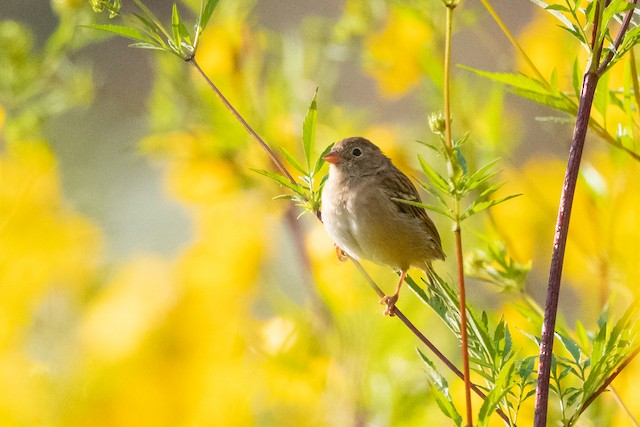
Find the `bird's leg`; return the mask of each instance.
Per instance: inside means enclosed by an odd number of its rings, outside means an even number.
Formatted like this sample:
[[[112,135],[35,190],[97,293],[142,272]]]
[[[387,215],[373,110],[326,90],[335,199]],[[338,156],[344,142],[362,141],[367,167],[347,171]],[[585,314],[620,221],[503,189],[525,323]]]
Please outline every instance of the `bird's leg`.
[[[337,257],[340,262],[345,262],[348,260],[348,256],[346,252],[339,247],[338,245],[334,245],[335,247]]]
[[[380,301],[381,304],[386,304],[386,308],[383,313],[386,316],[394,316],[395,307],[395,303],[396,303],[399,297],[399,293],[402,285],[404,281],[407,271],[403,270],[401,273],[400,278],[395,293],[391,296],[384,296]]]

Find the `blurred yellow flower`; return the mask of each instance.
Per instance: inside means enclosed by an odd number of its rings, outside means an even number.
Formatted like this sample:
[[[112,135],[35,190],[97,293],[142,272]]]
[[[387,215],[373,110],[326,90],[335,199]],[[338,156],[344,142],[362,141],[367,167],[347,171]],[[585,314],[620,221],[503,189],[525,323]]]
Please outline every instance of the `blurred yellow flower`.
[[[0,304],[6,304],[6,309],[0,310],[0,328],[12,327],[27,321],[33,303],[43,296],[51,287],[74,289],[91,275],[100,257],[101,241],[98,229],[85,219],[65,206],[62,200],[56,162],[51,152],[44,143],[38,141],[9,143],[6,152],[0,156]]]
[[[163,261],[149,257],[145,257],[134,260],[119,272],[117,276],[90,305],[80,330],[80,335],[85,347],[91,358],[114,361],[130,354],[140,348],[147,334],[157,326],[175,302],[177,296],[171,268]]]
[[[426,22],[413,11],[399,7],[391,9],[385,26],[381,31],[369,35],[364,42],[370,59],[365,63],[365,71],[375,79],[382,94],[391,98],[401,97],[418,84],[424,73],[422,64],[432,38],[432,31]]]
[[[239,69],[241,56],[245,42],[244,38],[249,34],[248,30],[242,21],[238,20],[218,20],[207,27],[201,38],[197,57],[198,63],[208,76],[214,77],[219,76],[229,77],[234,75]]]
[[[72,365],[72,360],[63,360],[57,356],[68,352],[63,346],[71,344],[58,342],[61,336],[73,335],[71,331],[64,334],[49,332],[57,324],[57,309],[69,316],[63,304],[84,296],[86,284],[93,278],[101,250],[101,234],[94,225],[68,207],[62,198],[56,160],[46,144],[41,141],[14,141],[6,144],[6,149],[0,153],[0,384],[0,425],[51,425],[51,415],[56,412],[56,399],[63,398],[53,392],[66,387],[63,379]],[[45,324],[41,323],[38,312],[44,308],[49,309]],[[47,332],[56,337],[55,342]]]
[[[640,273],[640,267],[634,255],[633,243],[640,238],[640,223],[637,219],[637,208],[640,204],[640,196],[634,187],[640,179],[640,167],[635,161],[624,156],[594,153],[584,159],[572,211],[571,225],[565,257],[564,276],[568,282],[584,291],[588,290],[583,299],[572,306],[577,309],[582,308],[588,313],[598,313],[611,295],[637,295],[637,287],[633,285],[635,279]],[[551,253],[558,203],[566,165],[559,160],[537,159],[528,162],[518,170],[510,170],[505,173],[506,180],[505,193],[522,193],[523,196],[497,207],[492,210],[495,222],[508,242],[513,256],[521,262],[533,259],[534,267],[548,261]],[[545,266],[542,274],[548,274]]]

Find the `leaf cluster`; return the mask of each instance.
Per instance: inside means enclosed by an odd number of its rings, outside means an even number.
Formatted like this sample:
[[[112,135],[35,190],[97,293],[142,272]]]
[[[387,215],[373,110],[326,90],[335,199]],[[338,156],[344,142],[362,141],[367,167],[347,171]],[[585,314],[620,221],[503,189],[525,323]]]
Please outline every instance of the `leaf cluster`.
[[[437,205],[427,204],[400,199],[396,201],[435,211],[444,215],[457,223],[461,222],[476,214],[520,195],[511,195],[499,198],[494,198],[495,193],[502,187],[504,183],[490,184],[490,182],[499,172],[494,169],[499,159],[494,160],[474,171],[469,171],[467,162],[462,152],[461,148],[468,138],[468,133],[461,138],[454,141],[452,147],[448,147],[441,135],[439,146],[423,143],[446,161],[447,175],[441,174],[420,155],[418,157],[421,168],[428,181],[419,184],[436,199]],[[458,206],[461,201],[468,196],[472,197],[464,209],[460,210]],[[452,204],[447,200],[453,200]]]
[[[523,402],[535,393],[534,365],[535,357],[527,357],[519,360],[517,351],[514,349],[510,330],[504,319],[500,319],[494,329],[490,327],[488,314],[484,311],[479,314],[467,306],[467,326],[471,369],[483,379],[484,384],[478,386],[486,392],[486,396],[478,414],[478,425],[486,425],[494,411],[498,408],[508,415],[512,425],[516,424],[519,410]],[[433,309],[459,340],[460,338],[460,317],[458,296],[450,284],[432,271],[428,277],[427,293],[412,280],[408,280],[409,285],[422,301]],[[429,377],[437,395],[436,400],[448,400],[446,390],[439,386],[443,381],[429,373]],[[455,422],[459,415],[452,400],[448,401],[443,412]]]
[[[304,164],[298,161],[294,155],[283,147],[280,147],[280,151],[289,164],[299,173],[300,182],[296,182],[281,174],[264,170],[253,170],[256,172],[277,182],[292,192],[275,197],[292,201],[298,206],[302,208],[302,214],[311,213],[319,217],[320,213],[322,189],[328,177],[328,174],[321,174],[325,162],[323,158],[333,146],[329,145],[318,157],[314,159],[317,118],[317,89],[313,98],[304,120],[302,130],[302,139],[304,155]]]
[[[578,339],[573,339],[569,334],[561,330],[555,334],[566,352],[565,356],[556,355],[552,361],[550,389],[558,396],[564,424],[568,426],[574,425],[578,418],[590,404],[606,387],[621,365],[636,353],[640,347],[638,340],[638,326],[635,317],[637,306],[633,305],[614,323],[609,320],[607,312],[603,313],[598,322],[598,330],[594,332],[588,332],[581,323],[577,321],[575,333]]]
[[[219,0],[202,0],[197,20],[192,34],[180,15],[176,2],[172,7],[171,27],[169,31],[156,15],[140,0],[133,0],[139,11],[127,14],[126,18],[130,21],[130,25],[98,24],[86,25],[86,27],[105,31],[137,41],[131,47],[164,51],[173,54],[186,61],[194,57],[198,44],[200,36],[210,19],[217,5]],[[120,15],[121,9],[120,0],[116,0],[112,2],[101,0],[92,0],[94,11],[99,12],[105,10],[109,11],[109,17],[114,18]]]
[[[543,8],[560,22],[559,26],[570,34],[589,54],[590,61],[585,72],[596,74],[600,78],[640,42],[640,28],[630,18],[638,14],[634,4],[626,0],[600,1],[564,0],[564,4],[560,3],[550,5],[541,0],[530,0],[535,4]],[[508,90],[517,95],[566,114],[573,119],[577,117],[579,101],[582,89],[582,80],[578,59],[574,59],[571,77],[572,86],[570,91],[563,90],[559,85],[558,71],[554,69],[549,77],[543,76],[522,48],[516,45],[534,71],[534,76],[512,73],[489,72],[468,67],[460,67],[478,75],[504,85]],[[640,94],[637,85],[625,84],[623,91],[617,88],[609,90],[606,79],[596,93],[595,108],[602,115],[602,120],[591,119],[588,124],[589,128],[608,143],[628,153],[636,160],[640,160],[640,156],[633,148],[633,133],[638,127],[636,116]],[[615,124],[616,133],[612,134],[608,129],[606,109],[612,104],[620,108],[626,115],[625,122]],[[629,70],[629,82],[638,82],[638,76],[633,65]],[[544,119],[567,123],[574,121],[564,117],[553,117]],[[617,37],[612,35],[612,28],[618,28]],[[630,103],[635,103],[635,109],[630,107]],[[620,24],[626,21],[627,26]]]

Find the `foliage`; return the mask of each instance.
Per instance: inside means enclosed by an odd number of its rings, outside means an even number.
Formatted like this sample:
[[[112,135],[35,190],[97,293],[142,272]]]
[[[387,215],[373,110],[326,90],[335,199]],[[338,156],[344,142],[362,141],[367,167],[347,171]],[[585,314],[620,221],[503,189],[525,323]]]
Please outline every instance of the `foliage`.
[[[91,21],[87,8],[56,1],[61,25],[39,52],[27,27],[9,21],[0,24],[0,292],[0,402],[1,425],[175,425],[180,423],[238,425],[338,425],[347,424],[416,425],[425,423],[462,425],[460,382],[421,348],[414,355],[415,337],[400,330],[397,322],[375,315],[376,302],[351,266],[340,266],[318,221],[291,222],[288,208],[267,201],[274,193],[273,185],[250,171],[256,171],[286,188],[282,197],[317,216],[325,173],[322,157],[333,140],[358,132],[377,142],[404,170],[413,167],[422,172],[421,184],[440,231],[452,222],[465,226],[466,272],[473,286],[494,285],[473,293],[467,319],[472,379],[484,397],[475,409],[478,425],[495,425],[501,412],[509,425],[530,425],[543,309],[537,303],[541,260],[548,259],[554,214],[564,166],[549,158],[537,158],[510,165],[523,115],[511,112],[501,91],[478,86],[477,77],[488,77],[514,92],[565,114],[554,122],[566,123],[577,114],[580,89],[579,60],[565,57],[548,76],[482,71],[467,66],[453,74],[453,85],[465,94],[452,104],[455,125],[468,131],[447,147],[441,114],[430,115],[436,141],[403,148],[397,141],[424,133],[425,123],[377,119],[338,96],[346,90],[334,70],[357,66],[375,81],[384,102],[395,107],[405,96],[423,115],[439,109],[442,70],[439,55],[444,7],[436,1],[348,1],[338,21],[318,18],[305,21],[300,34],[281,34],[255,20],[252,2],[187,1],[171,8],[168,26],[140,0],[128,12],[116,1],[91,1],[93,8],[125,22],[122,26]],[[633,26],[616,48],[612,25],[599,25],[595,32],[611,59],[596,97],[590,129],[610,145],[589,153],[583,165],[565,268],[573,299],[565,308],[567,318],[579,319],[571,329],[563,319],[556,329],[550,419],[573,426],[579,418],[598,425],[627,425],[627,416],[602,392],[613,385],[622,402],[633,403],[639,373],[628,365],[638,352],[637,312],[625,304],[637,296],[638,265],[633,245],[640,237],[636,211],[640,170],[637,160],[637,75],[632,55],[638,32]],[[89,103],[93,94],[92,71],[73,62],[80,48],[96,41],[84,29],[82,41],[69,30],[78,23],[133,39],[134,46],[172,53],[153,57],[156,74],[149,103],[150,132],[141,143],[142,154],[162,164],[167,194],[186,209],[194,229],[190,241],[174,255],[139,254],[116,264],[104,256],[101,248],[113,238],[91,219],[74,208],[61,179],[64,173],[47,141],[46,123],[72,107]],[[422,282],[407,279],[417,298],[402,295],[401,306],[446,356],[458,354],[461,307],[448,274],[450,257]],[[568,0],[544,7],[563,27],[560,32],[591,52],[589,20],[619,21],[629,9],[628,1],[612,1],[598,13],[594,5]],[[263,150],[248,139],[243,128],[199,77],[208,75],[254,128],[279,147],[271,154],[284,160],[296,178],[271,167]],[[377,283],[395,280],[386,269],[365,266]],[[476,12],[461,12],[460,24],[473,31]],[[191,73],[176,57],[195,65],[195,53],[203,74]],[[443,241],[449,255],[452,237],[443,231]],[[562,47],[545,45],[545,59]],[[535,15],[531,25],[550,25]],[[415,157],[413,147],[426,149]],[[195,27],[184,16],[194,16]]]

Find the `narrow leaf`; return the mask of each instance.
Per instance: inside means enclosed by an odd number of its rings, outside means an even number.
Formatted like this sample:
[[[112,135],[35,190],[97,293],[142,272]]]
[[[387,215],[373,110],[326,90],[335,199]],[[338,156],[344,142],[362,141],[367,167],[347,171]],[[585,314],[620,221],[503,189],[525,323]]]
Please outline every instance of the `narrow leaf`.
[[[298,162],[295,158],[288,150],[283,147],[279,147],[281,152],[287,161],[299,172],[304,175],[308,174],[307,173],[304,169]]]
[[[156,46],[158,45],[155,40],[137,29],[125,26],[108,24],[103,25],[99,24],[94,24],[90,25],[85,25],[82,27],[100,30],[112,33],[120,36]],[[159,45],[158,48],[162,48]]]
[[[305,188],[297,183],[293,183],[287,178],[283,176],[276,173],[264,170],[252,169],[255,172],[269,178],[290,189],[296,193],[305,196]]]
[[[312,153],[315,143],[317,115],[317,101],[316,103],[318,89],[316,88],[311,104],[308,110],[303,123],[303,145],[307,166],[307,170],[311,170],[311,161]]]
[[[433,185],[440,190],[445,193],[449,193],[449,186],[446,180],[431,167],[422,157],[423,156],[418,155],[418,158],[423,171],[432,184]]]
[[[202,31],[207,25],[212,14],[216,8],[218,4],[219,0],[206,0],[202,0],[202,4],[204,5],[201,10],[199,22],[199,30]]]
[[[457,410],[449,391],[448,384],[445,378],[438,373],[433,363],[418,349],[418,353],[426,365],[432,392],[437,403],[444,415],[453,420],[457,426],[462,426],[462,417]]]

